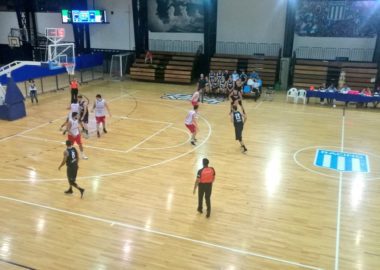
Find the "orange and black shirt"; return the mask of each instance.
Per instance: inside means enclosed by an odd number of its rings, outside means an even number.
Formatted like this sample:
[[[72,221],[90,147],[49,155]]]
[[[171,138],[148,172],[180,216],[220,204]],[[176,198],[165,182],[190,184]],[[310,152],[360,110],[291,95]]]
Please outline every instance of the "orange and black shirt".
[[[213,167],[205,167],[201,169],[200,169],[197,174],[197,178],[198,178],[200,183],[211,183],[214,181],[215,177],[215,171]]]

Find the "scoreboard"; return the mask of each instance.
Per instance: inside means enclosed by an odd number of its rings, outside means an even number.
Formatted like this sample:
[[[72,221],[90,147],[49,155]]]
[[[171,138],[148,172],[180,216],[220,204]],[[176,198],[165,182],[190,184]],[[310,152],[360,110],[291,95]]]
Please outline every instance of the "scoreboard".
[[[62,19],[62,23],[67,24],[73,23],[102,24],[107,23],[106,11],[104,10],[69,10],[65,9],[61,11]]]

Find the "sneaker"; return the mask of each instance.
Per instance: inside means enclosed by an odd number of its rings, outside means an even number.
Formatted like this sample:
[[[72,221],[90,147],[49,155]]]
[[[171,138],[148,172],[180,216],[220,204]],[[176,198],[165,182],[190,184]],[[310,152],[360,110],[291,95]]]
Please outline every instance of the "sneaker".
[[[103,129],[103,132],[106,133],[107,133],[107,131],[104,127]]]
[[[197,208],[197,211],[202,214],[203,212],[203,210],[199,208]]]
[[[68,130],[64,130],[62,134],[65,135],[67,131]]]
[[[87,160],[88,160],[88,157],[83,154],[82,155],[82,159]]]
[[[193,146],[197,146],[196,145],[195,141],[191,141],[191,143]]]
[[[66,194],[73,194],[73,190],[71,189],[69,189],[63,192]]]
[[[210,216],[210,211],[207,211],[206,218],[209,218]]]
[[[81,197],[82,199],[85,191],[85,189],[81,188],[80,188]]]
[[[100,138],[100,134],[98,130],[97,133],[97,137]]]
[[[247,152],[247,149],[244,145],[243,148],[243,152]]]

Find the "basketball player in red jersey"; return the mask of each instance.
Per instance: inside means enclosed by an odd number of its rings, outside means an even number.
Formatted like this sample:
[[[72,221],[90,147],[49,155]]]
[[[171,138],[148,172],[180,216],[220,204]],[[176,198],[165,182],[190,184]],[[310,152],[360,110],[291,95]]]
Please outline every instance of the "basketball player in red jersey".
[[[65,122],[61,125],[60,129],[62,132],[62,130],[65,126],[66,128],[69,121],[72,117],[72,113],[77,112],[75,113],[79,113],[80,111],[80,106],[78,102],[79,101],[75,101],[70,104],[70,105],[67,109],[71,110],[70,111],[67,118],[66,118]],[[63,131],[63,135],[65,135],[67,131],[67,129],[64,129]]]
[[[191,99],[191,103],[193,107],[196,105],[198,105],[198,103],[200,95],[198,87],[197,89],[193,94]]]
[[[78,119],[79,115],[77,112],[73,112],[75,113],[72,113],[72,119],[69,119],[69,121],[67,125],[68,135],[68,140],[74,145],[76,142],[79,147],[81,154],[82,159],[88,159],[87,155],[86,157],[83,151],[83,147],[81,139],[81,136],[79,128],[79,121]]]
[[[188,128],[191,133],[191,144],[195,146],[196,144],[194,143],[198,140],[195,138],[197,133],[199,130],[197,122],[197,117],[198,105],[195,105],[192,110],[189,111],[186,117],[185,122],[186,127]]]
[[[107,133],[106,126],[106,109],[108,113],[111,118],[111,113],[108,105],[104,99],[103,99],[99,93],[98,95],[97,93],[95,102],[93,106],[93,110],[91,111],[95,110],[96,123],[97,129],[97,136],[100,137],[100,133],[99,128],[101,123],[102,125],[104,134],[105,133]]]

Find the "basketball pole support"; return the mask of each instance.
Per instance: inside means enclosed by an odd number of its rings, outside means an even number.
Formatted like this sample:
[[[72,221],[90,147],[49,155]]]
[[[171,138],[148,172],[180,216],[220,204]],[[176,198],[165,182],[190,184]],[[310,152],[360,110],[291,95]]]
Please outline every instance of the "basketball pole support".
[[[29,61],[14,61],[4,66],[0,67],[0,76],[2,76],[6,74],[9,78],[11,73],[11,72],[22,67],[27,65],[34,66],[41,66],[41,62]]]

